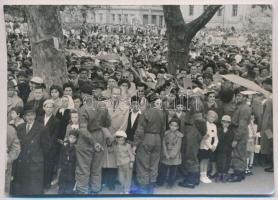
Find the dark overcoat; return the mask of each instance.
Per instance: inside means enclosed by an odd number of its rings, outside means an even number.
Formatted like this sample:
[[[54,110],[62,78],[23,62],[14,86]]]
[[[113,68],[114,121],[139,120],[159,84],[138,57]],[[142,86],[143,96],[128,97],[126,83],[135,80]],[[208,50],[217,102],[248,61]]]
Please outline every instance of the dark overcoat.
[[[14,178],[12,186],[12,194],[17,195],[38,195],[43,194],[44,165],[44,155],[49,151],[50,147],[50,139],[48,131],[44,127],[41,123],[35,121],[33,125],[28,134],[26,132],[26,123],[19,125],[17,130],[18,136],[21,146],[21,151],[15,163],[14,174]]]

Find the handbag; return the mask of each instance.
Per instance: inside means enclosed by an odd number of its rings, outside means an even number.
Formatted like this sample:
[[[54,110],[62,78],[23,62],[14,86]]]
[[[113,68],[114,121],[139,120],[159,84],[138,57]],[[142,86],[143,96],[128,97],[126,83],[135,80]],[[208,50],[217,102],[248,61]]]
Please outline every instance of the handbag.
[[[256,137],[255,142],[254,153],[260,153],[261,147],[261,145],[259,143],[259,139],[258,141],[259,137]]]

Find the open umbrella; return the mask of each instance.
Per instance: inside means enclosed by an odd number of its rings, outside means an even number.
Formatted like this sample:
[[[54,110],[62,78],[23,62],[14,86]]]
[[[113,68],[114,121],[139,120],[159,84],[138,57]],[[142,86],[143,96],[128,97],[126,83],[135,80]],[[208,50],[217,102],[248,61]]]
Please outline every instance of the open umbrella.
[[[271,96],[271,93],[261,87],[254,82],[247,79],[241,77],[237,75],[232,74],[228,74],[226,75],[221,75],[223,78],[227,80],[242,86],[254,91],[256,91],[263,94],[267,97]]]

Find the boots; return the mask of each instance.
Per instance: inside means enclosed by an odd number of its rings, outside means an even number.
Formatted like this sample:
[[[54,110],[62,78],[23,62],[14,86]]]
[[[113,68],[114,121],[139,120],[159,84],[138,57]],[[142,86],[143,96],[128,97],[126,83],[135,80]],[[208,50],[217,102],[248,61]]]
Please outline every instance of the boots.
[[[193,189],[194,187],[195,189],[196,184],[200,184],[198,182],[200,181],[196,181],[196,174],[194,173],[188,173],[187,175],[182,182],[178,183],[179,186]]]
[[[227,182],[229,178],[229,174],[225,173],[224,173],[222,177],[222,182],[225,183]]]
[[[243,172],[235,170],[233,175],[229,178],[228,182],[240,182],[245,179],[245,174],[244,170]]]
[[[217,182],[223,182],[223,174],[222,173],[218,173],[215,179],[215,182],[219,183]]]

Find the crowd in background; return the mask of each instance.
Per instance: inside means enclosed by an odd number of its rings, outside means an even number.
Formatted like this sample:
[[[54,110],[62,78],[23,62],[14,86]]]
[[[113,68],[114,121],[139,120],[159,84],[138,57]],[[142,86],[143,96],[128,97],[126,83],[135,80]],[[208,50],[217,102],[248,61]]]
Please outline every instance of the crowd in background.
[[[180,66],[175,75],[169,74],[167,68],[167,55],[168,51],[166,30],[155,27],[145,27],[118,25],[108,26],[94,25],[89,27],[84,23],[80,29],[63,30],[68,76],[68,80],[61,85],[47,85],[40,75],[33,76],[30,40],[17,23],[7,29],[8,83],[8,143],[7,149],[6,192],[15,195],[42,194],[55,184],[59,185],[59,194],[101,194],[103,186],[115,191],[115,185],[120,184],[122,194],[153,194],[155,187],[160,187],[167,183],[167,187],[171,188],[177,184],[181,187],[196,188],[200,182],[207,184],[214,182],[236,182],[243,181],[247,175],[252,175],[252,166],[264,166],[266,172],[273,172],[272,134],[272,97],[256,92],[225,79],[220,75],[233,74],[252,81],[272,93],[272,75],[271,52],[272,44],[270,33],[242,33],[236,30],[202,29],[193,40],[190,47],[190,58],[187,66]],[[205,38],[216,33],[225,37],[242,35],[246,38],[244,45],[208,44]]]

